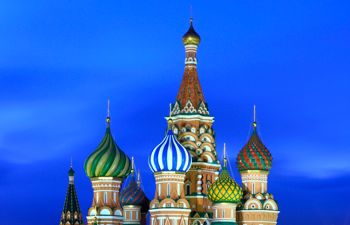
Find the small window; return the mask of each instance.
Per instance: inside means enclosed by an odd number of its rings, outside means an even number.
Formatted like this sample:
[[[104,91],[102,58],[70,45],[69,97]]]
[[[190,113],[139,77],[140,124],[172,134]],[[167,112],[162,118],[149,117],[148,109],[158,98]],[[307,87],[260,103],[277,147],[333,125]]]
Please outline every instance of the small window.
[[[104,203],[107,203],[107,192],[104,192]]]
[[[211,181],[209,179],[207,182],[207,188],[208,190],[211,185]]]
[[[190,195],[190,184],[186,184],[186,195]]]
[[[170,196],[170,184],[168,182],[167,187],[167,196]]]

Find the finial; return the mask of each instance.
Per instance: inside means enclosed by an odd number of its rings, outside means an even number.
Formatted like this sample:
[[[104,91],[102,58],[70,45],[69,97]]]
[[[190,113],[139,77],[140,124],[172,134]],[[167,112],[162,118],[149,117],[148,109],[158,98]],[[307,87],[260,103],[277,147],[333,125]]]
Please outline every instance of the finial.
[[[171,116],[172,108],[172,104],[170,102],[169,104],[169,118]]]
[[[253,126],[255,129],[257,125],[256,120],[256,105],[254,105],[253,112]]]
[[[132,159],[131,172],[132,176],[134,176],[134,169],[135,171],[134,164],[134,158],[132,155]]]
[[[137,173],[137,184],[139,188],[141,184],[140,170],[138,170]]]
[[[171,130],[172,130],[173,122],[173,120],[172,119],[168,119],[168,131]]]
[[[70,163],[70,168],[68,172],[69,180],[70,183],[74,183],[74,171],[72,165],[72,158],[71,156]]]
[[[192,11],[192,5],[190,5],[190,24],[192,24],[193,18],[193,11],[192,13],[193,9]]]
[[[107,106],[107,115],[106,122],[109,127],[110,121],[110,100],[108,97]]]
[[[223,155],[224,157],[223,162],[224,160],[224,168],[228,167],[227,166],[227,162],[226,149],[226,143],[224,143]]]

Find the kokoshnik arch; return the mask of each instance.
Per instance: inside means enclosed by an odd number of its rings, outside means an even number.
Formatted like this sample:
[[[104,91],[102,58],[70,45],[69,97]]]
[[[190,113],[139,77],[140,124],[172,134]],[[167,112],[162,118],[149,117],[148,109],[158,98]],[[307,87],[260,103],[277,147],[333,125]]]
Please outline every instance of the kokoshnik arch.
[[[257,130],[257,124],[254,117],[252,134],[247,143],[238,154],[236,163],[240,173],[243,184],[241,188],[230,175],[227,169],[226,147],[224,147],[224,161],[222,166],[219,161],[216,153],[215,134],[213,127],[214,117],[210,115],[198,77],[197,66],[197,51],[201,38],[195,30],[191,18],[189,30],[183,35],[182,41],[185,47],[185,65],[184,74],[176,100],[171,106],[170,115],[166,118],[168,126],[167,133],[163,139],[151,152],[148,159],[149,166],[155,176],[156,188],[153,199],[149,200],[141,188],[139,174],[135,178],[134,162],[116,143],[112,136],[111,129],[111,119],[109,115],[109,102],[105,135],[98,146],[85,161],[84,167],[86,174],[90,179],[94,191],[92,204],[86,215],[88,225],[146,225],[146,215],[150,214],[150,225],[265,225],[276,224],[279,212],[278,206],[272,194],[268,192],[268,175],[272,165],[272,156],[259,137]],[[72,166],[69,171],[69,184],[66,198],[59,225],[77,225],[84,224],[74,184],[74,172]],[[128,182],[121,191],[122,182],[129,176]]]

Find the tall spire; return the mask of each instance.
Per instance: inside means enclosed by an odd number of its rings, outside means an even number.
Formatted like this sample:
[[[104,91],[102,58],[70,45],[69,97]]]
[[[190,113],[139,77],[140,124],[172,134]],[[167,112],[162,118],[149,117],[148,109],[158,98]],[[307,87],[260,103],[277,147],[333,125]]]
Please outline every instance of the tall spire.
[[[83,225],[83,221],[82,216],[79,205],[78,197],[76,191],[74,181],[74,171],[72,167],[72,160],[71,163],[70,168],[68,172],[69,180],[68,190],[67,191],[63,210],[62,211],[61,219],[60,220],[60,224],[64,225],[68,223],[69,224],[74,224]]]
[[[197,49],[200,42],[200,37],[196,31],[194,30],[192,17],[190,19],[190,26],[188,30],[183,37],[183,41],[185,48],[185,55],[186,53],[185,62],[185,70],[177,97],[177,105],[175,104],[172,110],[172,115],[181,114],[195,114],[210,115],[206,107],[205,101],[201,86],[199,80],[197,70]]]

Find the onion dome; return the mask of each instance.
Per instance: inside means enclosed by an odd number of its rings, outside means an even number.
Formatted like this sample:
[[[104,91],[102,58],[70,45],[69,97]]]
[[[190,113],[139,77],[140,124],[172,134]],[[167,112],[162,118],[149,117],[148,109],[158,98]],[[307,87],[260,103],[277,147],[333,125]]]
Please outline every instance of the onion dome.
[[[71,166],[68,172],[69,177],[70,176],[74,176],[74,172],[75,173],[72,167]]]
[[[149,200],[141,188],[139,184],[140,177],[138,174],[138,179],[137,183],[135,177],[133,168],[132,170],[129,182],[126,185],[121,191],[120,196],[120,201],[122,205],[122,206],[129,205],[134,205],[141,206],[141,211],[143,212],[147,212],[149,208]]]
[[[238,155],[237,160],[237,164],[238,168],[240,171],[251,170],[261,170],[268,171],[271,169],[272,165],[272,155],[262,142],[257,132],[257,125],[255,120],[255,116],[254,115],[253,130],[253,131],[250,138],[247,143],[241,150]]]
[[[199,45],[200,41],[200,37],[198,33],[194,30],[193,26],[193,22],[191,17],[190,19],[190,26],[188,30],[183,36],[182,40],[184,44],[184,45],[188,45],[192,44],[195,45]]]
[[[109,109],[108,111],[108,115],[106,120],[107,126],[105,134],[102,140],[94,152],[87,158],[85,162],[84,167],[86,173],[90,178],[97,177],[107,177],[124,178],[130,173],[131,169],[131,165],[130,160],[127,156],[118,146],[115,142],[112,136],[110,128],[110,122]]]
[[[153,172],[173,171],[176,172],[187,172],[190,168],[192,162],[192,158],[190,153],[185,147],[181,145],[173,133],[171,126],[172,122],[173,121],[169,120],[169,125],[167,133],[161,143],[156,146],[151,153],[148,160],[149,166]]]
[[[224,147],[224,165],[221,174],[220,174],[218,179],[208,188],[208,198],[214,203],[238,203],[240,202],[243,195],[243,192],[241,188],[231,177],[227,169],[226,150]]]

